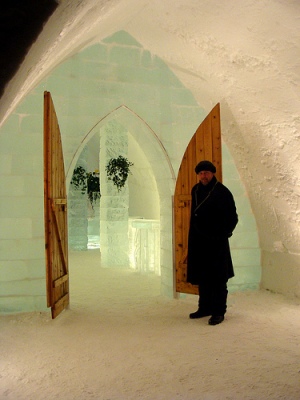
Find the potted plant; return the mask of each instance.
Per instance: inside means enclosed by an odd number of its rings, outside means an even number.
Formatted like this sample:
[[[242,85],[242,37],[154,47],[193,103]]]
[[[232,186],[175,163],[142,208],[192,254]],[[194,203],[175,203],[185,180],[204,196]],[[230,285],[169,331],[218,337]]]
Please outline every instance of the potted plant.
[[[71,181],[71,185],[73,185],[75,189],[80,190],[81,190],[81,193],[84,194],[86,193],[87,185],[87,174],[85,168],[81,167],[83,166],[79,166],[74,169]]]
[[[106,167],[106,169],[108,180],[112,180],[115,186],[117,187],[118,191],[120,191],[124,186],[130,172],[130,167],[134,165],[133,163],[128,161],[128,159],[120,155],[116,158],[111,158],[108,163]]]
[[[93,208],[93,204],[101,197],[100,189],[100,185],[99,172],[97,169],[96,171],[87,173],[87,191],[88,197]]]
[[[71,182],[75,189],[80,190],[82,194],[87,194],[90,202],[93,208],[94,203],[101,197],[100,188],[99,172],[97,169],[93,172],[88,172],[81,166],[77,166],[74,170]]]

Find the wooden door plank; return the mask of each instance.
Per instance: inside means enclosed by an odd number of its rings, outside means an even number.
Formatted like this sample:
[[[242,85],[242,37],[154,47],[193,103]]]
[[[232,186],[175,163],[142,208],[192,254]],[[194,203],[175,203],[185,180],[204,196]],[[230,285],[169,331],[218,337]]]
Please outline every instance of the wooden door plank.
[[[221,144],[220,113],[220,105],[217,104],[197,129],[188,146],[185,152],[180,166],[176,183],[173,204],[173,213],[174,251],[175,277],[176,291],[183,293],[198,294],[198,287],[192,285],[186,281],[187,277],[187,265],[188,237],[190,217],[191,201],[191,192],[192,188],[197,182],[197,176],[195,172],[195,167],[197,163],[205,159],[213,162],[217,168],[216,178],[222,182],[222,167]]]
[[[57,240],[58,249],[59,253],[59,257],[61,260],[63,268],[63,273],[67,275],[67,264],[66,260],[65,249],[63,245],[63,240],[61,237],[61,232],[59,224],[59,218],[58,211],[59,213],[58,209],[57,211],[52,201],[52,207],[53,225],[54,227]]]
[[[51,308],[52,313],[52,317],[53,319],[57,317],[62,311],[68,307],[69,303],[69,295],[68,293],[65,295],[57,301],[56,302]]]
[[[69,285],[68,262],[68,243],[67,220],[67,199],[63,155],[60,131],[51,95],[48,91],[44,95],[44,193],[45,215],[45,233],[46,267],[47,304],[52,310],[52,318],[55,318],[69,303]]]
[[[53,287],[55,287],[55,288],[61,285],[66,282],[69,278],[69,276],[70,275],[66,274],[61,277],[53,281]]]

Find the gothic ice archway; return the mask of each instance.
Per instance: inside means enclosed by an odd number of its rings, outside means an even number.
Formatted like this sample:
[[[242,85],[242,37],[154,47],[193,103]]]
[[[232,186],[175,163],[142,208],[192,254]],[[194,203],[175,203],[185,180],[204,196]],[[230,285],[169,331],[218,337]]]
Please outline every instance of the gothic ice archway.
[[[128,133],[142,150],[148,162],[151,167],[151,171],[154,177],[157,189],[159,200],[159,207],[160,213],[159,217],[160,223],[160,265],[162,288],[162,292],[169,295],[173,293],[172,233],[172,196],[174,191],[175,179],[175,174],[166,150],[155,133],[143,119],[125,105],[121,105],[109,113],[91,128],[80,144],[73,158],[68,171],[67,178],[69,184],[72,174],[72,172],[82,151],[94,135],[100,135],[100,142],[106,130],[110,130],[113,125],[113,135],[117,136],[122,131]],[[102,157],[100,155],[100,177],[102,174],[101,182],[106,180],[104,172],[105,167],[105,163],[101,161]],[[112,238],[107,240],[111,244]],[[113,245],[109,251],[113,252]],[[105,252],[102,257],[105,259]]]
[[[95,127],[102,120],[102,129],[119,114],[118,124],[134,133],[136,140],[145,151],[154,171],[160,196],[162,233],[161,238],[161,269],[164,281],[162,291],[168,295],[173,284],[173,278],[171,250],[172,230],[170,195],[175,185],[173,170],[169,165],[169,159],[176,174],[187,143],[207,113],[193,95],[163,61],[123,31],[84,49],[56,67],[23,101],[1,129],[1,150],[6,162],[3,171],[4,189],[1,194],[2,204],[2,222],[8,227],[5,233],[1,263],[4,280],[3,284],[8,294],[1,299],[2,308],[8,311],[21,311],[41,310],[45,309],[44,241],[42,212],[43,194],[41,173],[42,159],[41,144],[42,118],[42,100],[45,89],[52,93],[61,130],[65,164],[65,172],[69,170],[68,177],[70,182],[70,172],[76,161],[79,142],[81,151],[86,140],[85,135],[89,127]],[[230,177],[230,187],[234,187],[240,198],[240,211],[245,217],[233,239],[236,246],[236,264],[241,265],[240,281],[236,284],[236,289],[257,288],[260,276],[258,272],[260,265],[256,226],[247,194],[239,184],[241,180],[229,150],[224,147],[227,156],[223,158],[224,178]],[[19,267],[22,273],[16,283],[15,277]],[[154,132],[159,137],[159,141],[154,140]],[[37,290],[32,291],[32,282]],[[21,153],[23,162],[19,162]],[[166,159],[164,147],[168,155]]]
[[[120,106],[108,113],[90,129],[81,142],[76,151],[69,166],[67,174],[67,182],[69,185],[72,175],[72,171],[73,171],[81,151],[91,138],[93,136],[105,125],[110,121],[116,120],[121,124],[131,133],[137,142],[143,149],[152,164],[158,183],[159,184],[163,175],[163,180],[167,178],[161,173],[161,168],[163,165],[163,169],[174,184],[175,180],[175,174],[168,155],[162,143],[151,127],[136,113],[128,107],[124,105],[120,105]],[[158,159],[161,164],[157,166],[157,164]]]

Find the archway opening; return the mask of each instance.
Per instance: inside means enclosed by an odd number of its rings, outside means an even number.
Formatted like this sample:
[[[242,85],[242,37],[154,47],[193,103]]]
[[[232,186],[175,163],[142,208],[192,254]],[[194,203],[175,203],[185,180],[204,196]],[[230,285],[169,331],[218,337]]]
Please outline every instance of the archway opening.
[[[155,134],[140,117],[125,106],[120,106],[98,122],[87,134],[78,147],[73,159],[67,175],[70,193],[70,179],[75,166],[84,163],[90,169],[96,166],[90,162],[98,163],[100,175],[101,198],[92,218],[88,215],[89,210],[79,212],[80,218],[86,220],[76,226],[82,231],[80,235],[84,236],[85,250],[89,249],[89,229],[91,225],[91,218],[93,227],[100,226],[99,233],[99,244],[101,255],[101,264],[105,267],[128,267],[144,273],[152,273],[161,275],[161,286],[164,293],[168,290],[171,295],[173,291],[172,260],[172,196],[174,184],[174,173],[170,166],[170,162],[162,145]],[[126,189],[119,194],[110,182],[106,180],[105,167],[107,161],[107,155],[115,156],[122,152],[133,164]],[[69,232],[71,243],[73,230],[72,215],[69,219]],[[121,236],[116,240],[119,234],[116,230],[121,225]],[[121,210],[115,205],[121,203]],[[123,213],[127,208],[127,218]],[[94,241],[93,247],[98,248]],[[125,257],[121,254],[124,249]],[[86,198],[82,203],[87,203]],[[118,144],[122,135],[121,143]]]

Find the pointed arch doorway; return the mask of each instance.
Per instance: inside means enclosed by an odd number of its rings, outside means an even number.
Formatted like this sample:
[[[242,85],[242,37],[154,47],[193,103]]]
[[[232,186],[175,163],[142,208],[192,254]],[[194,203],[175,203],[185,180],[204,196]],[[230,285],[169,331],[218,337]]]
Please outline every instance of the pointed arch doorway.
[[[151,168],[151,172],[157,188],[159,203],[160,237],[163,238],[163,247],[160,253],[161,279],[162,293],[173,296],[173,280],[172,276],[173,272],[172,251],[172,198],[175,182],[175,175],[167,153],[159,139],[153,130],[148,126],[146,122],[126,106],[122,105],[108,114],[95,124],[82,140],[75,154],[68,170],[67,181],[70,182],[73,170],[82,151],[91,138],[98,133],[101,137],[101,132],[112,122],[116,122],[130,133],[134,140],[137,146],[141,148]],[[101,170],[100,172],[100,183],[101,181]]]
[[[190,200],[189,196],[191,188],[195,182],[195,174],[192,172],[197,162],[202,159],[210,159],[218,166],[218,180],[222,179],[220,120],[220,108],[218,103],[216,106],[199,127],[185,152],[181,165],[176,185],[174,201],[175,241],[176,288],[176,292],[192,293],[196,293],[196,288],[190,285],[186,281],[186,268],[187,238],[189,215]],[[162,218],[166,217],[166,221],[171,221],[170,217],[172,213],[168,207],[168,200],[171,198],[170,193],[166,188],[166,183],[169,179],[169,190],[174,182],[174,173],[172,169],[164,168],[162,170],[162,165],[170,167],[170,163],[163,147],[159,140],[157,143],[153,138],[149,142],[144,144],[147,149],[151,146],[159,151],[148,153],[149,159],[154,158],[155,161],[153,165],[158,165],[157,160],[161,161],[156,171],[161,203],[165,203],[165,208],[161,213]],[[166,282],[166,289],[161,291],[167,295],[167,289],[174,291],[173,285],[170,281],[171,272],[167,265],[172,265],[172,235],[168,235],[168,226],[164,220],[162,225],[167,229],[162,233],[165,234],[164,243],[164,253],[161,259],[162,271],[162,281]],[[139,135],[141,126],[138,130],[137,140],[143,136]],[[130,114],[126,108],[126,120]],[[168,261],[167,250],[170,250],[169,255],[169,264]],[[162,173],[162,171],[167,171],[166,177]],[[149,135],[144,135],[145,138],[149,139]],[[121,112],[125,111],[121,108]],[[69,172],[73,169],[69,168]],[[76,157],[74,161],[76,164]]]
[[[198,287],[187,282],[187,265],[188,243],[188,235],[190,218],[191,198],[191,192],[192,188],[197,182],[197,176],[194,171],[196,164],[202,160],[208,160],[214,163],[217,169],[216,176],[219,181],[222,182],[222,156],[221,137],[220,114],[220,104],[218,103],[211,111],[198,128],[189,143],[184,154],[180,167],[176,183],[174,198],[174,252],[175,274],[175,282],[176,292],[194,294],[198,294]]]

